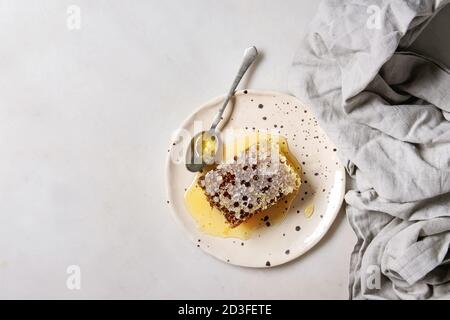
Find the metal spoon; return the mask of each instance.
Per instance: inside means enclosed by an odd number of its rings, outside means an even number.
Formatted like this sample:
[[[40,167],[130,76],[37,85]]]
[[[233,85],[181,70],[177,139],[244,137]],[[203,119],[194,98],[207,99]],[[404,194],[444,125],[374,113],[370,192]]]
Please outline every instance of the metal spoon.
[[[186,154],[186,168],[192,172],[197,172],[203,169],[206,165],[214,163],[221,149],[221,145],[220,132],[216,129],[222,118],[222,116],[240,81],[250,66],[255,60],[258,54],[256,47],[253,46],[248,48],[244,52],[244,57],[242,63],[224,102],[219,111],[215,117],[209,130],[200,132],[192,138]],[[212,146],[215,150],[209,150],[208,154],[204,154],[205,144]]]

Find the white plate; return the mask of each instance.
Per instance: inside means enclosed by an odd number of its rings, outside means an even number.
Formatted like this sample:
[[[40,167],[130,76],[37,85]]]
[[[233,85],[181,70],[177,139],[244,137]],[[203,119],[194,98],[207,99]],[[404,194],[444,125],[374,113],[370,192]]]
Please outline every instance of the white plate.
[[[321,129],[308,107],[292,96],[274,92],[245,90],[237,92],[225,116],[226,128],[243,129],[253,132],[253,128],[262,129],[272,129],[276,126],[282,136],[287,137],[290,150],[302,165],[303,172],[301,189],[284,220],[276,225],[261,229],[249,240],[243,241],[238,239],[213,237],[199,231],[195,221],[187,211],[184,201],[184,193],[193,180],[195,175],[186,170],[183,162],[184,150],[176,144],[183,140],[181,131],[175,134],[168,150],[169,154],[167,161],[167,182],[168,202],[175,214],[175,218],[180,222],[194,243],[201,249],[219,259],[232,264],[250,267],[266,267],[280,265],[296,258],[308,251],[321,239],[330,227],[336,216],[342,203],[345,190],[345,172],[336,155],[336,148]],[[181,128],[187,130],[192,135],[209,125],[225,97],[219,97],[203,105],[182,124]],[[314,203],[314,213],[309,219],[304,215],[304,208]],[[203,122],[205,127],[198,127],[198,121]]]

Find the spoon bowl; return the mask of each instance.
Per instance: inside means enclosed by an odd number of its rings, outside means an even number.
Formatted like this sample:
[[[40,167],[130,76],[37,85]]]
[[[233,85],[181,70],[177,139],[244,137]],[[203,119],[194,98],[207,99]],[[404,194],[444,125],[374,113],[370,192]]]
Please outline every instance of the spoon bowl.
[[[202,158],[204,163],[207,165],[213,164],[219,161],[221,145],[220,132],[213,130],[209,130],[207,131],[203,131],[197,138],[195,145],[196,147],[194,151],[196,156]]]
[[[220,132],[212,129],[206,131],[202,131],[195,135],[191,140],[190,145],[186,154],[186,167],[189,171],[193,172],[197,172],[202,170],[206,165],[211,165],[220,161],[221,154],[222,142],[220,136]]]

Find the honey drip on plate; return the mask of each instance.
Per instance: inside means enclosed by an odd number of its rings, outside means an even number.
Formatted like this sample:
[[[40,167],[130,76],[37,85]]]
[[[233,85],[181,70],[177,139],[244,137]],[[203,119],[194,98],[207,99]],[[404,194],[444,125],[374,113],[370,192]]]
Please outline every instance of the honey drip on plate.
[[[311,204],[307,206],[304,210],[304,215],[306,218],[310,218],[313,215],[314,211],[314,204]]]
[[[191,185],[187,190],[185,194],[185,203],[188,211],[195,220],[200,230],[204,233],[213,236],[226,238],[230,237],[244,240],[248,239],[258,230],[269,227],[281,222],[286,215],[293,201],[298,193],[298,190],[282,198],[274,205],[255,215],[235,228],[230,227],[222,213],[217,209],[211,206],[206,197],[203,190],[197,185],[197,176]],[[235,141],[229,145],[225,146],[224,159],[229,159],[247,149],[252,145],[264,141],[271,140],[278,143],[281,151],[285,156],[289,164],[300,174],[301,170],[300,165],[294,156],[290,153],[286,139],[281,136],[273,137],[269,135],[263,135],[255,133],[244,137]]]

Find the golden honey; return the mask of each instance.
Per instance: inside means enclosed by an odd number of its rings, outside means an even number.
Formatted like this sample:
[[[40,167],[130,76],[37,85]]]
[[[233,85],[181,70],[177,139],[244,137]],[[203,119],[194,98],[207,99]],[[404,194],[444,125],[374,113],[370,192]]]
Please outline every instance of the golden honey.
[[[217,209],[210,205],[204,192],[198,185],[197,176],[185,193],[185,201],[188,212],[192,215],[201,231],[208,235],[227,238],[228,237],[236,238],[244,240],[248,239],[258,230],[278,223],[282,221],[289,209],[299,190],[287,195],[281,199],[274,205],[260,213],[256,214],[248,220],[233,228],[227,223],[223,214]],[[224,146],[224,161],[232,158],[236,155],[247,149],[252,145],[270,140],[279,144],[281,152],[284,154],[288,162],[296,171],[301,172],[301,168],[295,157],[290,153],[286,139],[281,136],[273,136],[266,134],[256,134],[246,135]]]
[[[311,204],[307,206],[304,210],[304,215],[306,218],[310,218],[313,215],[314,211],[314,204]]]

